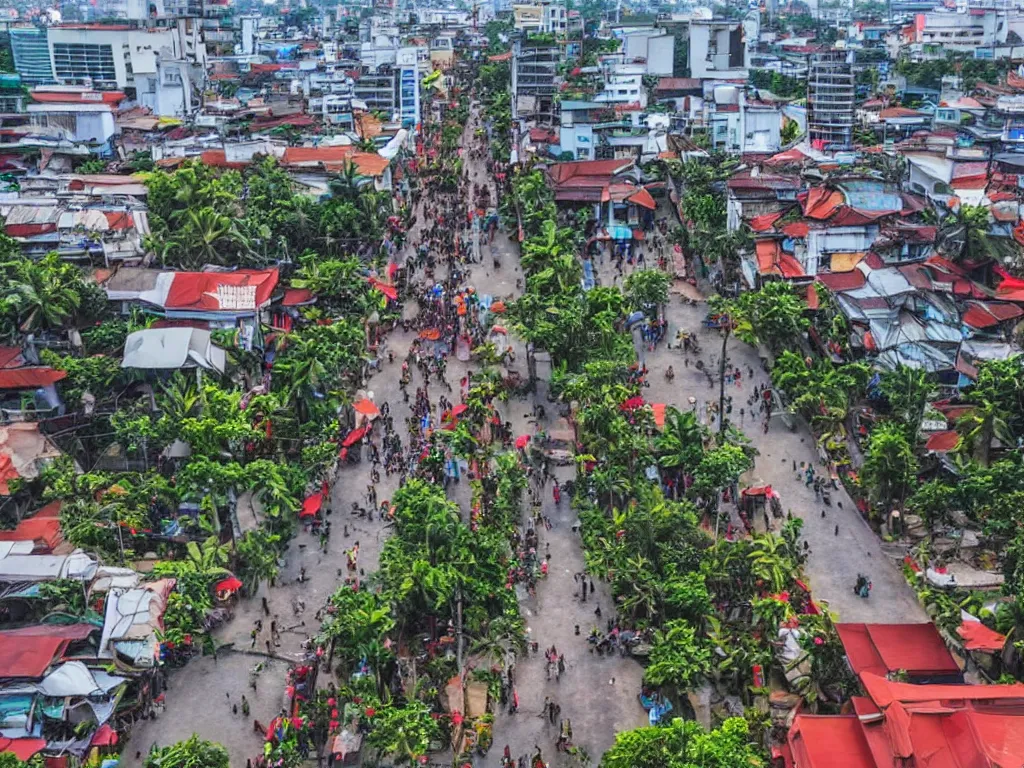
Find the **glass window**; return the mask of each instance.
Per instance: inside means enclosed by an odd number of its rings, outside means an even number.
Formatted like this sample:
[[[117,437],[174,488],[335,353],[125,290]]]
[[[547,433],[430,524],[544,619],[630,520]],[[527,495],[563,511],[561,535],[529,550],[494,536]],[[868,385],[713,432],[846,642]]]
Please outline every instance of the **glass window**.
[[[53,47],[53,57],[54,69],[57,79],[80,80],[87,78],[105,81],[116,81],[116,73],[111,45],[106,45],[54,42]]]

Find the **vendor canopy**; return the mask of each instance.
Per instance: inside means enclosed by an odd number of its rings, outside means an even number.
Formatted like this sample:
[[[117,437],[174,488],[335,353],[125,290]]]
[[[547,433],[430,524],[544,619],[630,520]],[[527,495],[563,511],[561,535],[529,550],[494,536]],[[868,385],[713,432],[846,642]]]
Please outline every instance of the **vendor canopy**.
[[[932,623],[908,624],[841,624],[835,625],[854,673],[870,672],[882,677],[902,670],[912,677],[934,677],[959,675],[961,671]]]

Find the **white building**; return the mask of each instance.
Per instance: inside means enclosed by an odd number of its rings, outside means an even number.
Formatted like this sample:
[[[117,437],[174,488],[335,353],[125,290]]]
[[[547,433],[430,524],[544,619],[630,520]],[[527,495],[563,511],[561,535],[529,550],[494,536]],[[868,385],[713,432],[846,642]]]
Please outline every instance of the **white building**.
[[[781,147],[782,108],[778,105],[748,100],[744,86],[721,85],[713,89],[713,100],[706,104],[709,110],[708,121],[713,148],[733,154],[756,153],[776,153]]]
[[[747,79],[750,62],[750,47],[744,24],[738,21],[693,19],[690,23],[689,60],[691,76],[698,79]]]
[[[661,76],[669,76],[673,75],[674,55],[674,36],[660,29],[650,28],[631,30],[623,35],[623,46],[622,50],[626,61],[644,64],[646,74]]]
[[[603,64],[602,68],[604,77],[604,90],[594,96],[594,101],[609,104],[635,104],[644,109],[647,105],[647,93],[643,85],[644,65],[640,64]]]
[[[568,25],[568,15],[564,5],[547,2],[528,4],[512,4],[514,29],[529,34],[547,34],[564,35]]]
[[[199,39],[199,27],[190,19],[182,19],[175,26],[149,29],[132,28],[122,25],[65,25],[47,28],[47,38],[55,79],[61,84],[120,90],[141,105],[150,108],[156,115],[182,117],[192,111],[193,66],[205,67],[205,48]]]
[[[91,151],[106,156],[111,150],[110,141],[117,131],[113,112],[125,97],[122,92],[114,91],[101,92],[82,87],[70,86],[39,86],[31,92],[32,102],[26,106],[32,125],[59,131],[67,140],[87,145]]]

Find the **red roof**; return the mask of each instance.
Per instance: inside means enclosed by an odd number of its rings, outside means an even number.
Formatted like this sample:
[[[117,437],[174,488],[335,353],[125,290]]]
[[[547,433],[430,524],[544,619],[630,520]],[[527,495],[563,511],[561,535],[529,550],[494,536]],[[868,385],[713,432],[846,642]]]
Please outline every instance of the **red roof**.
[[[23,762],[27,762],[46,746],[46,740],[41,738],[10,738],[0,737],[0,752],[11,753],[16,757]]]
[[[657,206],[655,200],[647,190],[648,189],[642,187],[637,191],[626,198],[628,202],[650,210],[655,210]]]
[[[876,768],[858,717],[854,715],[832,716],[799,715],[788,733],[788,742],[792,752],[792,765],[796,768]]]
[[[126,97],[125,93],[117,91],[91,91],[87,90],[67,92],[63,91],[43,91],[33,90],[29,94],[34,101],[41,103],[95,104],[99,103],[116,105]]]
[[[284,296],[282,302],[282,306],[296,306],[304,304],[311,301],[314,297],[312,293],[309,289],[304,289],[290,288],[285,290]]]
[[[864,286],[866,282],[866,278],[863,272],[857,268],[850,271],[842,273],[828,273],[824,274],[820,273],[816,275],[816,279],[831,291],[838,292],[857,289]]]
[[[226,152],[223,150],[208,150],[201,153],[200,160],[203,164],[213,167],[232,169],[242,169],[247,166],[247,162],[229,162],[226,158]]]
[[[549,175],[556,184],[561,184],[573,178],[583,177],[600,178],[607,178],[630,168],[634,165],[634,161],[622,159],[604,159],[606,160],[578,161],[559,163],[552,165],[548,170]]]
[[[802,238],[807,236],[809,232],[809,225],[805,222],[801,221],[797,221],[784,225],[780,231],[788,236],[794,238]]]
[[[980,329],[994,327],[1005,321],[1015,319],[1024,315],[1024,309],[1012,304],[993,302],[969,301],[967,310],[962,317],[962,322],[970,327]]]
[[[253,311],[265,305],[270,299],[278,282],[278,269],[263,270],[239,270],[232,272],[188,272],[176,273],[164,304],[165,309],[179,310],[240,312]]]
[[[559,133],[557,130],[538,127],[530,128],[529,135],[530,141],[536,143],[558,143],[559,139]]]
[[[936,453],[947,453],[954,450],[960,444],[960,434],[955,430],[946,430],[931,434],[926,442],[925,451]]]
[[[0,369],[9,367],[16,368],[24,365],[24,360],[22,357],[22,351],[21,347],[15,346],[0,346]]]
[[[39,510],[33,515],[19,522],[15,529],[11,530],[0,531],[0,541],[31,541],[36,543],[32,554],[47,554],[51,552],[60,544],[63,539],[61,532],[60,513],[62,502],[58,500],[50,503]]]
[[[883,120],[893,118],[905,118],[924,117],[924,115],[919,111],[903,107],[891,107],[880,111],[880,118]]]
[[[800,277],[806,275],[802,266],[793,256],[782,251],[778,241],[768,239],[755,242],[755,248],[760,275],[773,274],[788,278]]]
[[[963,621],[956,631],[964,642],[964,647],[970,651],[999,652],[1003,649],[1006,640],[1005,636],[987,627],[979,621]]]
[[[861,681],[870,698],[854,697],[853,704],[856,714],[839,716],[797,715],[788,737],[789,754],[783,754],[788,768],[878,768],[898,765],[919,768],[1007,768],[1024,764],[1024,685],[919,685],[892,682],[873,674],[862,673]]]
[[[0,675],[6,678],[41,678],[57,657],[62,654],[70,641],[59,636],[33,636],[24,634],[23,630],[11,630],[0,633]]]
[[[902,670],[915,677],[959,674],[960,670],[933,624],[929,622],[917,624],[835,624],[854,673],[871,672],[882,676]]]
[[[765,232],[771,229],[775,223],[783,214],[781,212],[758,215],[754,217],[750,220],[749,225],[754,232]]]
[[[29,367],[0,369],[0,390],[14,390],[35,389],[51,385],[65,378],[68,373],[45,366],[31,366]]]
[[[351,158],[356,149],[350,145],[328,147],[290,147],[286,148],[281,159],[281,165],[315,164],[320,163],[342,163]]]
[[[804,216],[817,220],[824,220],[830,217],[845,204],[845,195],[840,191],[822,187],[816,187],[798,195],[798,199],[803,207]]]

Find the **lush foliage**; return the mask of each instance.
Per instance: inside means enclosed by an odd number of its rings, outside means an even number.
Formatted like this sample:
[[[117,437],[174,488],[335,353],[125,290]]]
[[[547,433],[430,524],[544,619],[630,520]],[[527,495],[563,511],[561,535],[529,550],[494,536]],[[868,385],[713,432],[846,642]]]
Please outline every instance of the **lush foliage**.
[[[229,762],[229,755],[226,749],[217,743],[200,739],[197,735],[193,734],[188,739],[166,747],[156,747],[147,755],[144,764],[145,768],[228,768]]]
[[[766,764],[762,754],[751,742],[747,722],[741,718],[729,718],[718,728],[709,732],[703,730],[697,722],[675,718],[667,726],[641,728],[616,734],[615,745],[602,757],[600,768],[758,768]]]

